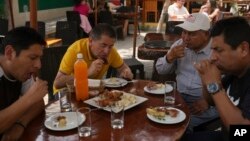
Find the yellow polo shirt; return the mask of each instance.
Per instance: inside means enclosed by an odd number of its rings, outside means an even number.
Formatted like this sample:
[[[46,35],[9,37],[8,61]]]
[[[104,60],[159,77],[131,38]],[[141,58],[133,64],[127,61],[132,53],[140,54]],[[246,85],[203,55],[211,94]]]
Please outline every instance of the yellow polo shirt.
[[[93,58],[90,52],[89,43],[89,39],[87,38],[83,38],[85,39],[81,39],[75,42],[69,47],[62,60],[60,66],[59,70],[64,73],[69,75],[74,73],[74,63],[76,62],[77,58],[77,53],[81,53],[83,54],[83,58],[87,64],[88,68],[91,64],[95,59],[96,58]],[[107,71],[110,65],[111,66],[114,68],[118,68],[121,67],[123,63],[123,59],[120,56],[117,51],[113,46],[112,49],[107,59],[108,63],[108,64],[103,65],[103,66],[99,74],[96,75],[91,77],[93,79],[101,79]]]

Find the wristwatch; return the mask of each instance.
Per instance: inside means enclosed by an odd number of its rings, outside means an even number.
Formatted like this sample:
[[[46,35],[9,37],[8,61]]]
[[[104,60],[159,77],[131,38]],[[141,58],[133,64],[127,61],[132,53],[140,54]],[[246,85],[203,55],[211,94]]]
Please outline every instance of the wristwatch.
[[[214,82],[212,83],[207,84],[206,88],[207,86],[207,91],[208,93],[213,95],[220,91],[221,89],[222,91],[222,86],[218,83],[217,82]]]

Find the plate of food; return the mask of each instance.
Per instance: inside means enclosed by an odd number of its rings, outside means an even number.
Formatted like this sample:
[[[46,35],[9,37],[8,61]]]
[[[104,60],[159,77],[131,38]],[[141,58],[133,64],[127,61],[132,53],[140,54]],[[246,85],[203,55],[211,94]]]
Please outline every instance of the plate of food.
[[[112,78],[104,79],[103,82],[105,87],[115,88],[122,87],[128,84],[128,81],[124,79],[115,77],[110,77]]]
[[[186,118],[186,114],[181,110],[176,108],[170,107],[151,107],[146,109],[147,115],[148,118],[153,121],[158,123],[165,124],[174,124],[182,122]]]
[[[152,82],[148,83],[144,88],[144,91],[151,94],[155,94],[159,95],[164,94],[165,88],[164,84],[161,83]]]
[[[140,104],[144,102],[149,99],[143,97],[137,96],[133,94],[128,93],[121,91],[114,90],[112,91],[105,90],[103,93],[96,97],[89,99],[83,102],[98,108],[101,108],[107,111],[111,111],[111,110],[110,106],[115,103],[117,107],[118,106],[124,106],[124,110],[127,110]]]
[[[76,128],[77,126],[78,128],[77,120],[77,116],[76,112],[65,112],[63,113],[57,113],[53,115],[46,119],[44,123],[45,127],[51,130],[58,131],[64,131]],[[85,121],[86,117],[84,116],[78,118],[82,119],[81,120],[81,124],[82,123]]]

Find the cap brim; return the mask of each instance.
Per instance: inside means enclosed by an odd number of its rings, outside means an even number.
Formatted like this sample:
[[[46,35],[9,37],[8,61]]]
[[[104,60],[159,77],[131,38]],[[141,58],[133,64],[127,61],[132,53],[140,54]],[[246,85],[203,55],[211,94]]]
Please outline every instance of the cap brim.
[[[196,31],[200,30],[200,28],[196,26],[193,25],[193,24],[181,23],[183,24],[175,25],[179,27],[180,27],[185,30],[190,31]]]
[[[184,22],[184,23],[177,25],[176,26],[180,27],[185,30],[190,31],[194,31],[203,30],[207,31],[210,29],[205,27],[205,26],[201,28],[196,25],[192,24],[189,24]]]

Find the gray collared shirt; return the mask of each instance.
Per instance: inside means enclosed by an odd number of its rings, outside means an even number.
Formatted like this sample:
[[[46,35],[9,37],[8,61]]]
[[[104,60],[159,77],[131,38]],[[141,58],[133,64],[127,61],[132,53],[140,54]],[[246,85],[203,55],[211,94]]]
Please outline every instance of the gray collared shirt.
[[[185,56],[181,58],[176,59],[174,62],[170,63],[169,64],[166,60],[166,54],[165,56],[158,59],[156,65],[156,70],[157,70],[159,74],[166,74],[171,73],[175,71],[176,75],[177,84],[177,88],[180,93],[183,93],[194,96],[202,96],[202,85],[201,80],[197,71],[194,67],[194,63],[196,62],[200,62],[202,60],[207,59],[210,57],[211,53],[211,38],[209,42],[203,49],[198,52],[194,52],[192,49],[186,48],[185,49]],[[178,45],[182,44],[182,39],[178,39],[171,47],[171,48],[175,47]]]

